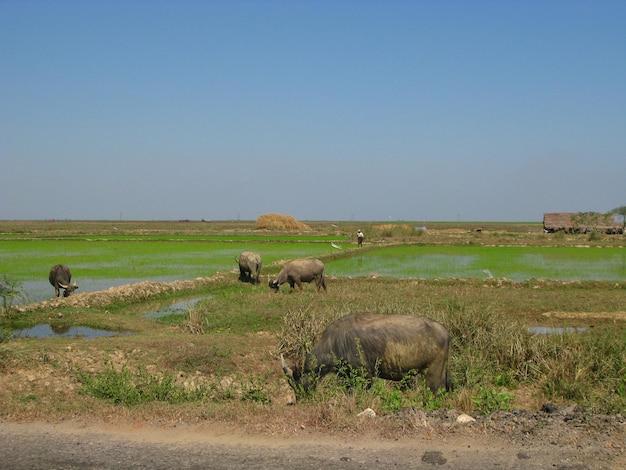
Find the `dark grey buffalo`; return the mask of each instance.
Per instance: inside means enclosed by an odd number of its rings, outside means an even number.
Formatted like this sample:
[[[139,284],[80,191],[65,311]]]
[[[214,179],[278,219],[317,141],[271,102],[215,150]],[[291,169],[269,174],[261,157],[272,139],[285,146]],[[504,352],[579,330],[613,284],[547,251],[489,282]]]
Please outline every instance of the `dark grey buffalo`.
[[[303,365],[288,367],[281,355],[281,364],[292,385],[308,390],[312,384],[311,375],[321,377],[336,370],[338,365],[347,364],[355,368],[363,367],[370,378],[375,376],[394,381],[400,381],[410,373],[426,371],[426,384],[435,394],[439,389],[452,390],[452,385],[448,375],[448,362],[450,342],[450,335],[443,325],[431,319],[408,315],[387,315],[368,313],[358,313],[345,316],[331,323],[322,334],[321,338],[311,353],[307,353]]]
[[[261,256],[257,253],[247,250],[243,250],[238,259],[236,257],[235,260],[239,266],[241,281],[248,279],[255,284],[260,284],[260,274],[262,263]]]
[[[289,283],[292,292],[296,284],[301,291],[303,290],[302,283],[315,281],[318,293],[322,287],[326,292],[326,285],[324,277],[324,265],[321,260],[310,258],[298,259],[290,261],[285,264],[275,280],[269,282],[269,287],[277,291],[282,284]]]
[[[53,266],[49,274],[49,282],[55,289],[55,294],[58,298],[60,294],[60,289],[64,290],[63,296],[66,297],[70,296],[78,287],[75,283],[71,283],[71,278],[72,276],[69,268],[66,265],[58,264]]]

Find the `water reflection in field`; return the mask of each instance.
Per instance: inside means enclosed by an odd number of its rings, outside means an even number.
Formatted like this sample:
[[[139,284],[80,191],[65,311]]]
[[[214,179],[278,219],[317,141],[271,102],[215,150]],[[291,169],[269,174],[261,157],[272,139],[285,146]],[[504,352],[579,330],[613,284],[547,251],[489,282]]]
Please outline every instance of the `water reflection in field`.
[[[153,319],[158,318],[164,317],[170,315],[181,315],[186,313],[188,309],[192,307],[201,300],[204,300],[208,297],[200,297],[179,301],[175,301],[174,303],[167,305],[162,305],[157,308],[154,308],[143,314],[144,317]]]
[[[30,328],[13,330],[13,336],[17,338],[39,338],[37,339],[60,337],[81,337],[89,339],[105,336],[112,336],[122,334],[132,334],[132,332],[120,332],[110,331],[81,326],[62,326],[46,324],[40,324]],[[147,318],[154,319],[170,315],[181,315],[186,313],[188,309],[200,301],[211,297],[195,297],[182,300],[170,301],[162,301],[142,303],[134,307],[130,305],[126,311],[130,313],[136,313],[142,315]]]
[[[533,327],[529,327],[528,330],[531,334],[544,334],[542,335],[550,334],[554,334],[573,333],[584,332],[588,330],[587,328],[559,327],[546,327],[537,326]]]
[[[116,332],[91,328],[82,326],[52,326],[49,324],[41,324],[30,328],[13,330],[13,335],[18,338],[41,338],[64,337],[82,337],[90,339],[106,336],[113,336],[123,334],[131,334],[131,332]]]
[[[79,287],[76,293],[87,292],[93,292],[106,290],[112,287],[116,287],[145,281],[164,282],[169,282],[182,279],[179,277],[175,277],[139,278],[120,278],[102,279],[82,278],[74,276],[72,281],[77,283]],[[53,299],[55,294],[54,289],[46,279],[39,281],[25,281],[22,286],[27,295],[26,302],[19,303],[35,303]]]

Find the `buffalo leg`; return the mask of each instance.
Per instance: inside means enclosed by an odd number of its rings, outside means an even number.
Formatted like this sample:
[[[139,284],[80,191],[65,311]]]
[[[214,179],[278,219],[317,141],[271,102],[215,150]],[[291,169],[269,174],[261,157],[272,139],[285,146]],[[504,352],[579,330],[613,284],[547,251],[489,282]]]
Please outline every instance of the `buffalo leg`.
[[[444,389],[445,391],[449,391],[448,369],[447,366],[449,352],[446,348],[445,354],[441,354],[429,365],[426,375],[426,383],[433,393],[437,393],[439,389]]]

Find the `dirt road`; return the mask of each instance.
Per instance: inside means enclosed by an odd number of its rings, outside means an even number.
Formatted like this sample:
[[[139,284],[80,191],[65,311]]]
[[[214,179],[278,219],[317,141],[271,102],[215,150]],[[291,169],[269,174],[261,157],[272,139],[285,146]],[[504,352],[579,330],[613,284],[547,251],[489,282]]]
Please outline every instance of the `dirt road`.
[[[271,468],[310,469],[400,468],[405,469],[554,469],[568,470],[626,468],[623,434],[604,436],[590,434],[590,430],[581,427],[579,435],[566,432],[552,440],[521,436],[487,435],[471,431],[387,440],[368,436],[316,434],[304,431],[296,435],[283,436],[251,435],[239,430],[205,425],[182,425],[165,429],[145,424],[112,425],[103,423],[82,424],[67,421],[60,423],[0,423],[0,467],[10,469],[173,469],[267,469]],[[559,441],[564,435],[570,444]]]

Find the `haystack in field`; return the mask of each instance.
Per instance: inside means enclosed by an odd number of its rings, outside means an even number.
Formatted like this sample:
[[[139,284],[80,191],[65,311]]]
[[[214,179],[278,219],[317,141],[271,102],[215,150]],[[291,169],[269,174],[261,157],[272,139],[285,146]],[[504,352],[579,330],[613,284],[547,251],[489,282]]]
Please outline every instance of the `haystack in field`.
[[[291,216],[273,213],[260,215],[256,222],[256,229],[282,230],[305,231],[310,231],[311,227],[297,220]]]

